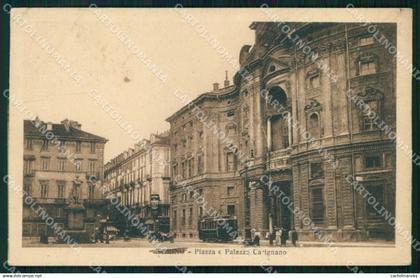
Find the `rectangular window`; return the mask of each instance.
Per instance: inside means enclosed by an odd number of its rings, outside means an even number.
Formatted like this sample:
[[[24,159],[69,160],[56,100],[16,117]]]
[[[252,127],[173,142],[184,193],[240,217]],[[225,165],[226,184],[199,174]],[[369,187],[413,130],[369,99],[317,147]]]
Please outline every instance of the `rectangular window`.
[[[324,176],[323,166],[321,162],[316,162],[318,163],[311,163],[310,166],[310,175],[311,179],[314,179],[323,178]]]
[[[382,158],[378,155],[369,155],[365,157],[365,167],[366,169],[379,168],[382,166],[381,159]]]
[[[30,195],[32,192],[32,184],[29,182],[25,182],[24,187],[24,191],[28,194]]]
[[[48,151],[48,140],[44,139],[42,144],[41,151]]]
[[[312,221],[316,224],[322,224],[324,223],[325,211],[323,195],[323,189],[321,188],[312,188],[311,191],[311,217]]]
[[[76,153],[81,153],[81,142],[76,142]]]
[[[199,216],[200,218],[203,217],[203,207],[200,206],[199,209]]]
[[[186,171],[185,162],[182,162],[181,164],[182,178],[186,178]]]
[[[95,153],[96,151],[96,143],[95,142],[91,142],[90,145],[90,151],[91,153]]]
[[[95,161],[89,161],[89,175],[93,175],[91,176],[95,175],[95,171],[96,165]]]
[[[50,158],[42,158],[42,170],[48,170],[49,168],[49,166]]]
[[[367,215],[372,217],[379,216],[380,216],[379,210],[378,209],[382,207],[384,202],[384,189],[382,185],[368,185],[370,186],[366,186],[366,190],[370,193],[370,196],[374,196],[375,200],[372,205],[367,202],[367,199],[365,204],[366,205],[366,209]]]
[[[189,212],[188,225],[190,225],[191,227],[193,220],[193,208],[191,207],[189,208]]]
[[[28,160],[24,160],[24,174],[32,174],[32,160],[26,159]]]
[[[372,36],[368,36],[370,37],[364,37],[359,39],[359,45],[362,46],[369,45],[374,43],[374,40]]]
[[[372,59],[367,59],[359,61],[359,75],[366,75],[373,74],[377,72],[377,69],[375,61]]]
[[[173,210],[173,214],[172,225],[174,230],[176,230],[177,226],[177,211],[175,210]]]
[[[234,186],[228,186],[227,189],[227,194],[228,198],[229,196],[233,196],[234,194]]]
[[[181,221],[182,225],[185,225],[186,221],[186,211],[184,208],[182,211],[182,217]]]
[[[237,170],[236,169],[235,156],[234,154],[230,152],[231,153],[227,153],[226,158],[226,171],[228,172]]]
[[[65,191],[65,182],[61,181],[57,183],[57,187],[58,191],[57,197],[60,199],[64,199]]]
[[[198,174],[202,174],[203,172],[204,165],[203,164],[203,159],[201,155],[200,154],[197,158],[198,161],[197,162],[198,166],[197,164],[197,170]]]
[[[363,130],[373,130],[377,128],[377,127],[374,122],[375,119],[378,114],[378,103],[376,100],[373,100],[369,101],[365,101],[365,105],[362,107],[365,107],[368,109],[362,110],[367,112],[363,112]],[[372,115],[377,115],[374,117],[372,117]],[[373,114],[370,116],[368,115]]]
[[[32,139],[25,139],[25,148],[28,150],[32,150]]]
[[[49,188],[48,183],[44,182],[41,182],[41,198],[48,198],[48,190]]]
[[[59,158],[58,161],[58,171],[65,171],[65,162],[66,160],[62,158]]]
[[[235,216],[235,205],[227,205],[227,214],[230,216]]]

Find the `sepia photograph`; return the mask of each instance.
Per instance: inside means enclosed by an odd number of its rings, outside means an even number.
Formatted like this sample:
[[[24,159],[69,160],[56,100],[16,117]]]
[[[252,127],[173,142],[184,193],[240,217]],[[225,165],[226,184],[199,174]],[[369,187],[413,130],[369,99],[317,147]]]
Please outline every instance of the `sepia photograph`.
[[[9,262],[15,265],[80,265],[93,267],[99,265],[174,266],[182,273],[188,272],[188,266],[210,265],[258,265],[268,272],[271,265],[341,265],[356,273],[355,265],[411,265],[411,250],[420,249],[420,244],[411,234],[411,166],[420,164],[420,158],[412,149],[411,79],[420,74],[412,64],[412,11],[408,9],[360,9],[352,5],[338,9],[278,9],[265,4],[253,9],[190,9],[178,4],[166,9],[103,8],[96,4],[83,8],[16,8],[9,4],[2,7],[10,14],[10,89],[2,93],[9,101],[8,174],[2,180],[8,183]]]

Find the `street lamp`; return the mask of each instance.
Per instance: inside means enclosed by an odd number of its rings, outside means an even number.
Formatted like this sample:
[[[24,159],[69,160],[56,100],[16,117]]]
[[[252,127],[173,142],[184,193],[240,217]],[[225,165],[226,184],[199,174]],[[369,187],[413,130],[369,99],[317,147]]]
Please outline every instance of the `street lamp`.
[[[158,222],[159,210],[160,198],[158,194],[151,194],[150,200],[151,206],[151,212],[154,222],[154,232],[158,232]]]
[[[244,243],[249,245],[252,241],[251,235],[250,220],[250,212],[249,195],[248,174],[248,164],[249,160],[247,160],[246,159],[244,168],[245,170],[244,191],[244,214],[245,218],[244,225]]]

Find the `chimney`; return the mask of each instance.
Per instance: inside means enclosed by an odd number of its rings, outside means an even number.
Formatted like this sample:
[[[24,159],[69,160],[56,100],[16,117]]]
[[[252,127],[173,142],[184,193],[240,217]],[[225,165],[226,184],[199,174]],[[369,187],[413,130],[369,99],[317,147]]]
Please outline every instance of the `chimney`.
[[[217,83],[213,83],[213,91],[218,91],[219,89],[219,83],[215,82]]]
[[[47,130],[50,131],[52,130],[53,124],[52,122],[47,122]]]
[[[228,79],[228,71],[225,71],[225,77],[224,86],[225,88],[229,86],[230,84],[230,83]]]

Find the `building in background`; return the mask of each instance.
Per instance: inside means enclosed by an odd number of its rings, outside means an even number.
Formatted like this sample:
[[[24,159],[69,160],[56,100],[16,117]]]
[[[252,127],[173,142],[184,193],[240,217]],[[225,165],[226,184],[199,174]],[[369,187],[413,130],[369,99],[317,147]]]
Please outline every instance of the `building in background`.
[[[217,215],[237,217],[239,228],[243,228],[243,183],[239,174],[240,162],[230,145],[239,145],[241,136],[238,124],[240,120],[239,107],[239,93],[236,87],[229,85],[227,78],[224,83],[224,88],[220,88],[218,83],[213,84],[213,91],[201,95],[193,100],[194,106],[185,106],[167,119],[170,124],[171,138],[171,163],[172,175],[171,198],[171,216],[172,230],[178,238],[198,238],[197,224],[200,218]],[[223,138],[219,137],[223,133]]]
[[[242,46],[239,56],[241,71],[234,76],[234,85],[219,89],[216,83],[212,91],[201,95],[167,119],[170,124],[172,161],[171,214],[173,231],[182,237],[195,237],[197,233],[197,219],[211,209],[238,217],[239,229],[255,229],[264,235],[277,227],[297,230],[300,240],[315,240],[314,227],[335,240],[363,240],[369,238],[393,239],[394,232],[377,210],[360,194],[354,188],[348,177],[350,176],[368,191],[388,214],[395,215],[395,142],[388,136],[396,127],[396,59],[362,24],[308,23],[290,23],[286,25],[264,22],[253,22],[250,27],[256,34],[255,44]],[[377,29],[392,45],[396,45],[396,24],[376,24]],[[203,195],[206,205],[205,210],[192,198],[195,191]],[[183,191],[186,185],[195,189],[190,196]],[[370,110],[360,105],[361,101],[369,106]]]
[[[45,209],[48,215],[52,217],[59,226],[65,227],[67,219],[66,214],[66,207],[70,202],[69,198],[75,194],[85,211],[84,229],[89,233],[94,232],[96,216],[103,213],[105,201],[101,191],[96,188],[97,182],[103,180],[103,161],[106,139],[82,130],[78,122],[66,119],[59,124],[42,122],[38,118],[33,121],[24,120],[24,151],[23,188],[25,192],[31,196],[35,202]],[[37,236],[47,229],[46,222],[27,204],[23,201],[23,236]],[[54,231],[48,229],[49,235]]]
[[[140,219],[141,223],[148,225],[150,230],[154,229],[155,221],[151,206],[151,201],[159,199],[159,203],[157,219],[159,223],[160,230],[164,230],[169,231],[169,187],[170,171],[169,167],[170,155],[168,131],[160,134],[152,134],[149,140],[144,139],[131,148],[112,159],[105,166],[105,185],[111,195],[109,196],[117,197],[119,201],[119,205],[129,208],[132,214],[136,215]],[[111,212],[110,221],[123,230],[130,227],[128,219],[119,212],[114,207]]]

